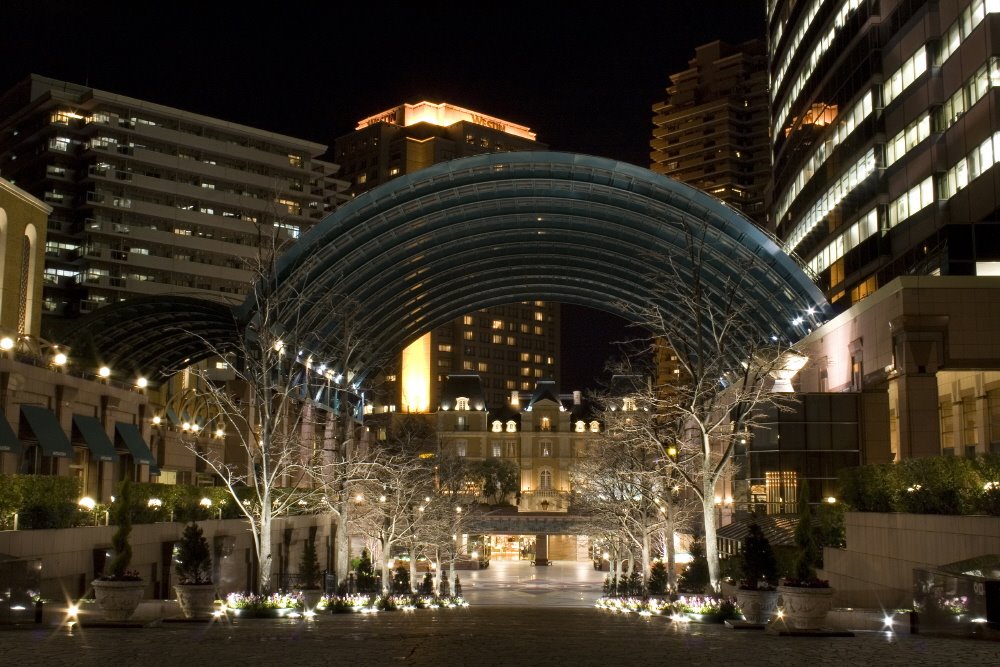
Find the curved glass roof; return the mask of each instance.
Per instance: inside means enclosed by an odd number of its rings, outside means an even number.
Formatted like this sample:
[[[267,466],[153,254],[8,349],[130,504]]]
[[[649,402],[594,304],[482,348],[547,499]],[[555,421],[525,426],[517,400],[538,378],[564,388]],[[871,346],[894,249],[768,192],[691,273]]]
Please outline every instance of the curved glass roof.
[[[434,327],[477,309],[512,302],[540,300],[579,304],[630,317],[628,307],[648,304],[669,260],[681,275],[689,275],[693,267],[687,251],[691,238],[703,238],[707,281],[718,286],[735,277],[743,281],[745,296],[760,314],[759,335],[795,342],[830,316],[827,299],[804,272],[774,241],[739,213],[699,190],[636,166],[597,157],[548,151],[489,154],[442,163],[391,181],[360,196],[336,210],[279,259],[276,284],[294,298],[297,321],[315,329],[317,339],[334,338],[339,325],[322,297],[334,292],[360,306],[361,324],[371,340],[371,359],[396,351]],[[255,304],[248,300],[244,312],[251,313]],[[749,272],[745,270],[751,257],[757,260]],[[676,311],[671,303],[662,304],[670,312]]]

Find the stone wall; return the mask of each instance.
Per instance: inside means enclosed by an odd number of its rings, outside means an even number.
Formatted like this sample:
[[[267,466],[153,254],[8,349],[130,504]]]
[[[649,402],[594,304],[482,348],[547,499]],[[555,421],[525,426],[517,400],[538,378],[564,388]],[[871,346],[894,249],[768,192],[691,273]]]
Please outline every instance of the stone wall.
[[[955,516],[848,512],[846,516],[846,549],[824,549],[824,575],[835,589],[835,605],[841,607],[883,608],[909,608],[912,604],[912,572],[914,568],[943,565],[986,554],[1000,554],[1000,517],[982,516]]]
[[[111,539],[115,529],[114,525],[52,530],[0,531],[0,554],[17,558],[40,559],[42,596],[52,599],[75,599],[91,595],[90,584],[105,553],[111,553]],[[219,595],[250,590],[254,561],[253,540],[243,520],[199,521],[213,554],[214,579]],[[132,569],[138,572],[146,584],[146,598],[174,598],[171,553],[172,543],[180,539],[185,524],[164,522],[153,524],[134,524],[130,539],[133,550]],[[331,565],[332,529],[336,521],[328,515],[310,515],[275,520],[272,538],[274,547],[273,569],[275,588],[281,585],[281,574],[297,574],[303,546],[311,527],[316,527],[316,550],[322,569]]]

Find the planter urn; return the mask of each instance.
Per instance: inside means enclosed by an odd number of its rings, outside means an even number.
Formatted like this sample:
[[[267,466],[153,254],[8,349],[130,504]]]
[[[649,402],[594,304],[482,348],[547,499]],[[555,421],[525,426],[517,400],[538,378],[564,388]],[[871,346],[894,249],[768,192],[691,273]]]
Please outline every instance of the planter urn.
[[[181,611],[186,619],[207,619],[212,617],[215,611],[215,593],[214,584],[178,584],[174,586]]]
[[[823,625],[827,614],[832,608],[833,589],[829,587],[801,587],[780,585],[777,590],[778,598],[778,606],[782,609],[784,621],[793,629],[803,630],[818,629]]]
[[[777,615],[777,604],[778,594],[777,590],[759,589],[754,590],[746,589],[738,589],[736,593],[737,603],[744,618],[748,623],[759,624],[764,624],[772,620]]]
[[[103,612],[105,619],[109,621],[126,621],[133,615],[144,595],[146,585],[140,580],[98,580],[92,582],[97,603]]]

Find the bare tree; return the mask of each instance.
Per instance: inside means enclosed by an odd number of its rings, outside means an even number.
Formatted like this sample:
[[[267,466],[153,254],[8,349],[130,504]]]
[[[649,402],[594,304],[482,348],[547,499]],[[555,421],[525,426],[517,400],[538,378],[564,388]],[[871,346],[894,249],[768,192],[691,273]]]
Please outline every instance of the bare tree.
[[[294,285],[275,283],[276,259],[287,237],[283,227],[258,225],[258,254],[250,267],[252,316],[238,323],[244,333],[235,349],[217,349],[211,341],[203,339],[208,353],[227,362],[234,377],[220,382],[204,364],[185,370],[195,378],[190,387],[197,400],[207,406],[208,423],[198,425],[224,434],[225,448],[210,447],[189,438],[189,447],[225,485],[247,521],[253,539],[258,566],[257,591],[264,593],[272,591],[272,534],[274,518],[306,510],[337,513],[336,564],[340,579],[346,578],[350,487],[353,479],[367,479],[366,462],[357,445],[359,393],[352,369],[367,340],[353,319],[359,308],[334,291],[308,296]],[[340,325],[320,339],[313,313],[322,312]]]
[[[720,577],[717,537],[716,494],[725,494],[719,487],[729,472],[737,444],[748,437],[750,425],[761,418],[765,404],[781,404],[772,390],[771,373],[784,367],[789,348],[774,336],[754,308],[754,299],[749,297],[750,280],[763,269],[755,256],[727,258],[737,268],[722,278],[711,270],[712,252],[707,229],[697,233],[689,228],[683,263],[677,257],[666,257],[663,273],[651,277],[652,295],[644,306],[623,305],[636,325],[648,334],[647,345],[652,358],[669,358],[677,370],[663,374],[635,399],[640,405],[647,406],[655,418],[635,422],[645,437],[666,455],[661,459],[701,503],[711,586],[718,591]]]

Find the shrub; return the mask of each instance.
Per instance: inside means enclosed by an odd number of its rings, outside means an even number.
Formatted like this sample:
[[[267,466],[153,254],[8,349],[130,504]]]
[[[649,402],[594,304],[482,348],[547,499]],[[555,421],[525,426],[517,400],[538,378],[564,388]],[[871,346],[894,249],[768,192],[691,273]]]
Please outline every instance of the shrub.
[[[185,526],[177,552],[175,570],[179,583],[183,585],[192,584],[212,584],[211,561],[211,556],[208,543],[200,526],[193,522]]]
[[[300,586],[304,589],[316,589],[320,587],[319,582],[321,573],[315,547],[315,538],[311,537],[304,541],[302,556],[300,560],[299,567]]]
[[[120,484],[115,501],[112,505],[113,519],[117,527],[112,539],[112,545],[114,552],[114,556],[108,566],[107,571],[101,579],[138,580],[138,575],[128,570],[132,557],[132,550],[129,539],[132,528],[131,520],[132,506],[131,482],[126,478]]]
[[[708,565],[703,542],[699,540],[693,543],[690,550],[692,560],[686,567],[678,581],[678,587],[682,592],[697,593],[703,593],[710,582]]]
[[[667,592],[668,580],[668,575],[666,565],[661,561],[655,561],[651,567],[649,582],[649,593],[655,595],[662,595]]]
[[[80,511],[78,504],[80,492],[79,481],[75,478],[40,475],[0,475],[0,529],[13,529],[13,515],[18,513],[18,528],[23,529],[39,529],[68,528],[80,524],[92,523],[92,516]]]
[[[762,581],[764,589],[772,587],[777,583],[777,562],[769,541],[758,524],[753,521],[742,543],[742,570],[739,584],[742,589],[755,590],[761,587]]]
[[[430,572],[426,573],[420,586],[419,593],[424,596],[432,596],[434,592],[434,585],[433,576]]]
[[[872,464],[841,470],[839,477],[839,484],[842,499],[852,510],[864,512],[892,512],[895,506],[896,490],[898,485],[893,464]]]
[[[410,574],[407,566],[402,564],[397,566],[393,574],[392,583],[392,592],[396,594],[408,594],[411,592],[410,583]]]

